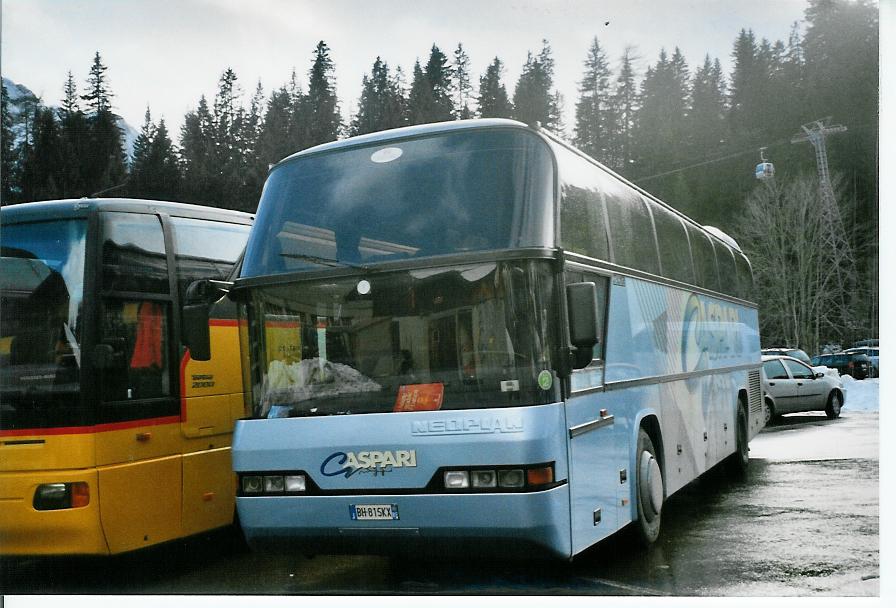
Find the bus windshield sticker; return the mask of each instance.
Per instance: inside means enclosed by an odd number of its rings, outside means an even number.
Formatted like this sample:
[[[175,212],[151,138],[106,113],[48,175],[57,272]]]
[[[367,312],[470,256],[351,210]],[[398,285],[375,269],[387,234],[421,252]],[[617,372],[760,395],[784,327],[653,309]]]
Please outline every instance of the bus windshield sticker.
[[[548,370],[542,370],[538,375],[537,379],[538,385],[542,390],[549,390],[553,383],[553,377],[552,373]]]
[[[502,392],[518,392],[520,388],[518,380],[507,380],[500,383]]]
[[[400,385],[393,412],[429,411],[438,410],[442,407],[444,392],[444,385],[441,383]]]

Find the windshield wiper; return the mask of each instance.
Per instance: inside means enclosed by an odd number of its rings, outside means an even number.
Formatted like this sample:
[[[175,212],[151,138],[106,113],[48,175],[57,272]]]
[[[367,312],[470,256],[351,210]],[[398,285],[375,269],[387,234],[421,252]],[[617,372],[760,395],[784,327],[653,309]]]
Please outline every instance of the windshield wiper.
[[[367,266],[362,264],[357,264],[339,260],[304,254],[280,253],[281,256],[310,262],[325,266],[340,268],[348,267],[353,268],[367,270]]]

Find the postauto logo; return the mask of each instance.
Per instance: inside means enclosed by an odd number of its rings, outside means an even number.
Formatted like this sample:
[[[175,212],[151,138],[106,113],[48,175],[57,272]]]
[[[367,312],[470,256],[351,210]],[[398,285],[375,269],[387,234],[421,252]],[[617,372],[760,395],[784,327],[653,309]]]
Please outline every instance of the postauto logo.
[[[411,467],[417,467],[416,450],[395,450],[393,451],[382,451],[336,452],[325,458],[320,467],[321,474],[328,477],[343,476],[347,478],[359,473],[366,473],[376,475],[384,475],[396,468]]]
[[[685,306],[682,324],[681,358],[683,371],[688,372],[709,368],[709,362],[722,357],[741,353],[742,347],[738,333],[739,317],[737,307],[710,301],[695,294],[691,294]]]

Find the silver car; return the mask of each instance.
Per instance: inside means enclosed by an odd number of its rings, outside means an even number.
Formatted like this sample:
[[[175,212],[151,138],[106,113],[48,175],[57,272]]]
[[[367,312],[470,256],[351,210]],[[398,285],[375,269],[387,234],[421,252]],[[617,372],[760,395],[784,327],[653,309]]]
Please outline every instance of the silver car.
[[[845,401],[845,390],[839,376],[826,374],[815,370],[795,358],[786,356],[763,356],[763,380],[765,395],[765,412],[766,424],[779,415],[796,412],[817,411],[823,410],[829,419],[837,418]]]

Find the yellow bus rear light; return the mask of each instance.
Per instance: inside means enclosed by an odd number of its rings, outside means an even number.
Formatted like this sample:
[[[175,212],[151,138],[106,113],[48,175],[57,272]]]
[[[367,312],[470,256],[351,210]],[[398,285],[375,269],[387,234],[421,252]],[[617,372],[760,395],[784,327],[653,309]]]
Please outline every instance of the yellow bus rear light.
[[[71,483],[55,483],[39,485],[36,489],[33,500],[33,506],[35,510],[44,511],[86,507],[89,503],[89,485],[85,482],[75,482]]]
[[[90,501],[89,485],[85,482],[76,482],[71,484],[71,507],[74,508],[84,507],[88,505]]]

